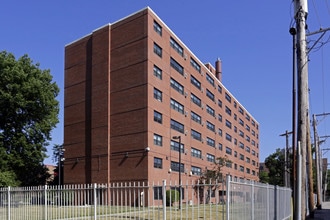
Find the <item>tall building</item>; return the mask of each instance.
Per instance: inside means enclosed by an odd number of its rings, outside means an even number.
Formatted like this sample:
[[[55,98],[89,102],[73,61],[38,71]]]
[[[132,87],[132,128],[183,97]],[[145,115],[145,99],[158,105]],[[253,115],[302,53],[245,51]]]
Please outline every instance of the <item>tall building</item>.
[[[146,8],[114,23],[106,25],[65,46],[65,86],[64,119],[64,184],[85,183],[103,183],[129,181],[157,181],[166,180],[177,181],[181,170],[182,181],[197,179],[205,169],[212,169],[212,163],[219,157],[227,157],[232,163],[223,168],[223,174],[238,178],[258,180],[259,146],[259,125],[253,117],[225,87],[221,81],[222,76],[221,61],[217,60],[214,67],[209,63],[203,64],[192,52],[150,8]]]

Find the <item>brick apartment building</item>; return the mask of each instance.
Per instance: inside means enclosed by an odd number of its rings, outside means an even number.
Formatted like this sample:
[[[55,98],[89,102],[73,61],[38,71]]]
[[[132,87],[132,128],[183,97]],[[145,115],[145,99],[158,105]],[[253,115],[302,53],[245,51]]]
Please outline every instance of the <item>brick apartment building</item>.
[[[179,153],[181,148],[181,161],[182,181],[196,179],[205,168],[209,167],[217,157],[227,157],[233,162],[223,169],[224,173],[238,179],[258,180],[259,160],[259,125],[253,117],[225,87],[221,81],[222,73],[220,60],[215,61],[215,68],[209,63],[203,64],[150,8],[146,8],[112,24],[108,24],[65,46],[65,78],[64,135],[65,160],[64,165],[64,184],[87,183],[104,183],[124,181],[178,181]],[[181,147],[177,138],[173,136],[181,136]]]

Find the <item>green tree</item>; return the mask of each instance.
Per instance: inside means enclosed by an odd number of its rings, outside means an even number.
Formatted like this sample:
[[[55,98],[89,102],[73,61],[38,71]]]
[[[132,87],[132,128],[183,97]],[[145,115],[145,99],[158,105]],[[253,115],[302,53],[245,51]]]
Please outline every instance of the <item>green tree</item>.
[[[269,171],[268,175],[269,179],[269,184],[275,185],[284,186],[284,168],[285,158],[284,151],[280,149],[277,149],[276,152],[268,156],[265,160],[265,164]]]
[[[58,122],[59,104],[56,98],[59,92],[59,89],[55,82],[52,82],[52,77],[49,70],[41,70],[38,63],[34,64],[32,60],[26,55],[23,56],[16,60],[13,54],[3,51],[0,54],[0,173],[6,173],[11,175],[5,175],[14,182],[24,186],[45,184],[45,181],[48,176],[43,162],[46,157],[46,147],[51,139],[50,133]]]
[[[204,190],[206,190],[207,197],[206,198],[206,203],[208,203],[210,199],[212,193],[215,193],[216,189],[221,185],[215,183],[223,183],[225,180],[222,170],[223,167],[232,164],[232,160],[231,162],[226,156],[224,157],[220,157],[216,158],[214,162],[210,165],[212,165],[211,169],[206,168],[202,173],[200,177],[198,178],[196,187],[194,188],[196,192],[198,191],[200,201],[203,201],[204,197]]]
[[[264,171],[260,171],[259,174],[259,178],[261,183],[269,183],[269,177],[268,172]]]

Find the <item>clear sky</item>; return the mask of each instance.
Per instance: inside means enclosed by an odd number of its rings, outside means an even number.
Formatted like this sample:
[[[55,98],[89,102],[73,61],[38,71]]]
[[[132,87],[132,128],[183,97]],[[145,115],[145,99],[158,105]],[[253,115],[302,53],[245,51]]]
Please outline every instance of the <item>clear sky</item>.
[[[292,130],[292,37],[289,33],[289,28],[294,25],[292,0],[268,1],[263,0],[243,1],[221,1],[217,0],[201,1],[166,0],[162,1],[130,0],[58,0],[54,1],[38,0],[28,1],[11,0],[2,2],[0,8],[0,51],[4,50],[13,53],[17,58],[27,53],[31,59],[40,63],[42,69],[50,69],[53,76],[61,91],[58,97],[60,104],[60,122],[52,134],[53,140],[49,149],[50,157],[44,162],[52,164],[51,155],[52,144],[63,144],[63,110],[64,88],[64,49],[65,45],[90,33],[94,30],[102,26],[116,21],[148,6],[152,9],[202,62],[214,64],[218,57],[222,60],[223,74],[223,84],[260,124],[260,161],[262,161],[277,148],[283,148],[285,144],[285,138],[278,135]],[[330,93],[330,44],[318,44],[314,47],[318,49],[310,52],[309,73],[310,99],[310,114],[318,114],[330,111],[329,97]],[[309,2],[308,29],[311,32],[330,27],[330,0],[314,0]],[[330,121],[330,116],[325,118],[319,117],[318,131],[320,136],[330,135],[327,125]],[[311,46],[320,35],[314,35],[309,38]],[[330,33],[328,33],[319,41],[325,43],[329,40]],[[330,148],[328,139],[320,148]],[[323,152],[329,158],[330,153]]]

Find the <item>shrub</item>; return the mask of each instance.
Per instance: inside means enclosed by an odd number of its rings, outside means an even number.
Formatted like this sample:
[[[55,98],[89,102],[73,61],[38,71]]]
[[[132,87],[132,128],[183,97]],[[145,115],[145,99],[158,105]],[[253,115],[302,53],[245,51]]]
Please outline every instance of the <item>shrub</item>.
[[[175,201],[176,203],[179,199],[179,191],[175,190],[167,190],[166,193],[166,206],[172,206]]]

